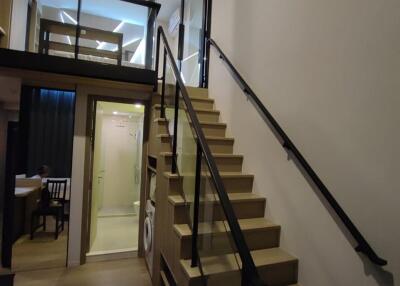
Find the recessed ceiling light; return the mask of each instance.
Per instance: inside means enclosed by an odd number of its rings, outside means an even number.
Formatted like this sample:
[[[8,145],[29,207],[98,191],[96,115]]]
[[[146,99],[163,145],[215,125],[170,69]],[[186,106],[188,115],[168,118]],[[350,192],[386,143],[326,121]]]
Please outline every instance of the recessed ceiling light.
[[[119,31],[125,23],[124,21],[119,22],[121,23],[112,31],[115,33]]]
[[[125,47],[131,44],[133,44],[133,43],[138,41],[142,39],[140,38],[136,38],[134,39],[133,39],[123,44],[123,47]]]
[[[66,12],[64,11],[61,12],[66,16],[68,17],[66,18],[68,18],[76,25],[79,23],[70,15]]]

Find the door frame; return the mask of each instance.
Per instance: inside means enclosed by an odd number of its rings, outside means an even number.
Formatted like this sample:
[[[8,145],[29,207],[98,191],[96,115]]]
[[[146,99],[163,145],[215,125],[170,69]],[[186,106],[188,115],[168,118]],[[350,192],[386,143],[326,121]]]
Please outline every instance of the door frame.
[[[3,201],[4,205],[3,210],[3,230],[2,240],[1,263],[3,267],[11,269],[12,263],[13,234],[14,208],[14,198],[15,180],[18,151],[19,123],[14,121],[9,121],[7,125],[6,165],[5,172],[5,181]]]
[[[149,100],[136,98],[113,97],[102,95],[95,95],[89,94],[87,104],[87,115],[86,134],[88,139],[86,143],[84,185],[82,220],[81,251],[81,264],[86,264],[86,255],[90,249],[91,210],[92,201],[93,169],[94,155],[95,137],[96,115],[97,103],[98,101],[130,104],[141,104],[145,107],[143,127],[142,156],[140,195],[139,229],[138,232],[138,257],[144,257],[143,236],[143,230],[145,206],[145,190],[146,174],[145,170],[147,154],[147,148],[146,148],[149,136],[149,131],[150,127],[149,122],[151,105]]]

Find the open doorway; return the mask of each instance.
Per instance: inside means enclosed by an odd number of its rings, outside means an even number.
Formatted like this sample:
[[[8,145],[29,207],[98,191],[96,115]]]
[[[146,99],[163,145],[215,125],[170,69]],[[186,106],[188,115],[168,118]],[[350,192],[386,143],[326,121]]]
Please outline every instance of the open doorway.
[[[17,151],[15,166],[11,174],[15,181],[13,188],[7,191],[12,192],[12,209],[10,227],[7,233],[12,243],[11,269],[16,273],[35,270],[62,267],[66,267],[69,221],[69,205],[71,194],[71,176],[73,133],[75,106],[75,92],[71,91],[50,89],[38,87],[23,86],[21,92],[18,129],[18,133],[16,141]]]
[[[145,109],[144,105],[102,101],[96,101],[93,160],[91,179],[92,187],[90,202],[90,226],[88,258],[93,257],[119,253],[130,253],[134,254],[138,251],[139,231],[140,203],[142,167],[143,132]]]

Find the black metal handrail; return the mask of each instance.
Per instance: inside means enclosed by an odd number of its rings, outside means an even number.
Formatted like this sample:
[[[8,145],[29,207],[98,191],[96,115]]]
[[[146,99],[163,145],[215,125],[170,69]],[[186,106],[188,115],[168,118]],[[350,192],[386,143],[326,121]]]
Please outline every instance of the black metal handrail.
[[[358,252],[364,253],[374,264],[381,266],[387,265],[387,261],[383,258],[379,257],[369,244],[331,193],[301,153],[268,110],[233,65],[217,44],[213,39],[208,39],[208,44],[214,47],[217,51],[221,60],[225,62],[231,74],[244,93],[250,98],[265,118],[269,123],[278,139],[286,150],[291,152],[312,181],[332,208],[358,244],[354,249]]]
[[[179,104],[179,91],[186,106],[186,111],[190,118],[197,142],[197,160],[196,165],[199,167],[202,154],[203,155],[209,169],[211,179],[215,188],[222,208],[229,226],[233,239],[242,262],[242,277],[244,285],[263,285],[259,276],[255,265],[245,240],[234,211],[226,191],[215,161],[213,157],[198,119],[193,107],[187,90],[184,84],[162,27],[159,26],[157,36],[156,59],[156,74],[158,75],[159,68],[160,48],[161,38],[164,45],[164,61],[167,55],[171,63],[172,70],[176,79],[174,136],[173,151],[173,166],[176,158],[176,144],[177,124]],[[164,109],[165,99],[165,91],[164,87],[165,83],[165,61],[163,64],[163,75],[161,79],[163,80],[161,107],[161,116],[165,116]],[[195,211],[198,212],[199,196],[199,187],[200,179],[196,185],[195,204]],[[196,247],[196,238],[198,220],[194,219],[192,242]],[[192,266],[196,266],[197,257],[197,253],[192,252]],[[156,91],[158,87],[158,79],[154,87]],[[195,174],[200,175],[199,168]],[[196,212],[194,216],[196,219]]]

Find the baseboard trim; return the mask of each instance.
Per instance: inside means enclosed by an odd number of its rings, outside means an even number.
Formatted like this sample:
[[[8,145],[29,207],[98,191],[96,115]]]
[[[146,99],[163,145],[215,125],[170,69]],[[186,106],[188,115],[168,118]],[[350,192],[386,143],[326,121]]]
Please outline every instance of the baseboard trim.
[[[134,258],[138,257],[138,250],[136,249],[119,249],[121,250],[105,251],[100,251],[89,253],[86,256],[86,261],[87,263],[98,262],[114,260],[125,259],[130,258]]]

